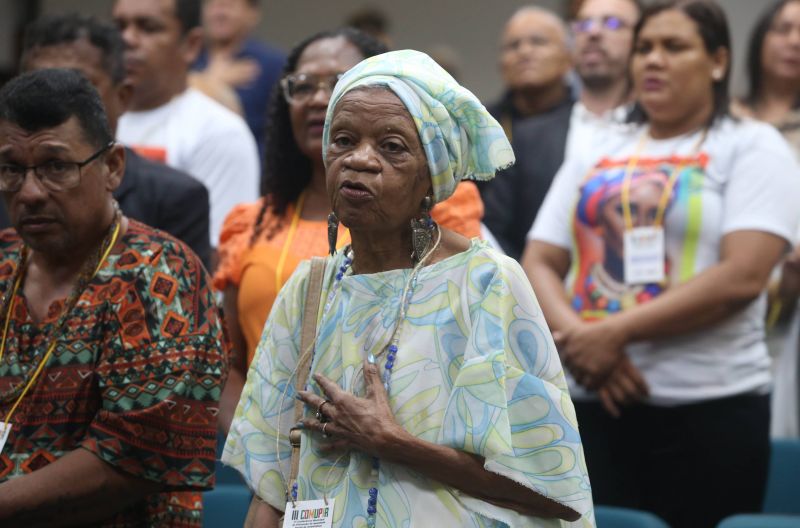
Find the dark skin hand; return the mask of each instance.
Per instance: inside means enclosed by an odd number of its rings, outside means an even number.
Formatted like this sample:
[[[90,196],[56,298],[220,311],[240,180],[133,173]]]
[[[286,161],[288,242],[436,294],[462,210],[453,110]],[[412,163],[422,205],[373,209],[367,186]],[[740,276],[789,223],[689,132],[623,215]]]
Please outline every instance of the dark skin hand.
[[[545,497],[509,479],[484,469],[484,461],[482,457],[419,439],[402,428],[395,420],[389,404],[389,398],[383,386],[378,366],[365,361],[363,367],[366,392],[363,398],[350,394],[326,377],[318,374],[313,377],[330,401],[322,409],[328,420],[325,424],[313,418],[303,420],[303,427],[309,430],[322,432],[323,425],[330,440],[320,448],[330,452],[357,450],[412,469],[428,477],[476,498],[526,515],[544,518],[557,518],[573,521],[580,518],[580,514],[570,508]],[[297,396],[315,412],[326,399],[310,392],[300,391]]]
[[[80,448],[70,452],[51,464],[31,473],[0,484],[0,526],[9,527],[23,526],[27,528],[39,527],[80,526],[104,520],[142,500],[148,495],[162,490],[161,484],[131,475],[115,468],[87,450]]]

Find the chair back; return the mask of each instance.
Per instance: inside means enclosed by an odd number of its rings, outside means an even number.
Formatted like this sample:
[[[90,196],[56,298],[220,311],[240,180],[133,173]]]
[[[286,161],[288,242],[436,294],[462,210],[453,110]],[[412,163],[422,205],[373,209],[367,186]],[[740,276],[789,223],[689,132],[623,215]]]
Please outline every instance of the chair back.
[[[647,511],[618,507],[595,505],[595,518],[597,528],[669,528],[666,522],[654,514]]]
[[[210,491],[203,493],[203,528],[225,528],[237,526],[243,526],[252,498],[250,490],[242,484],[235,485],[229,484],[223,484]]]
[[[794,439],[773,439],[771,445],[772,449],[766,495],[762,512],[773,514],[800,514],[800,440]]]
[[[742,514],[729,517],[720,522],[716,528],[796,528],[800,527],[800,516],[771,515],[767,514]]]

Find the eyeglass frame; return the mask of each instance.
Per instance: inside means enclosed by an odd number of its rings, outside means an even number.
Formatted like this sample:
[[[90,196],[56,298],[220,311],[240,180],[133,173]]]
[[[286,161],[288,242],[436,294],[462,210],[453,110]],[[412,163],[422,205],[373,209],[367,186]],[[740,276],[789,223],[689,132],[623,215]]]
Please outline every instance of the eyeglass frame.
[[[7,192],[11,193],[18,192],[22,187],[29,171],[32,170],[38,181],[49,190],[53,192],[61,192],[80,186],[82,175],[81,169],[94,161],[111,148],[117,141],[111,140],[104,146],[86,159],[80,162],[76,161],[52,160],[36,165],[26,166],[6,163],[0,164],[0,192]],[[70,165],[77,169],[78,177],[74,184],[65,187],[53,188],[48,177],[44,177],[38,172],[38,168],[57,162]],[[18,185],[14,188],[4,188],[4,182],[2,176],[2,170],[7,167],[14,167],[22,170]]]
[[[320,88],[326,88],[332,93],[336,83],[331,85],[329,81],[333,78],[335,78],[337,83],[345,73],[341,73],[325,76],[325,81],[319,76],[315,74],[309,74],[301,73],[299,74],[288,74],[280,80],[280,84],[283,96],[288,104],[301,104],[313,97]],[[314,90],[305,97],[298,100],[290,95],[290,85],[291,79],[299,76],[316,77],[318,80],[316,84],[310,83],[314,85]]]
[[[632,25],[624,20],[621,17],[613,15],[607,15],[602,17],[587,17],[573,20],[570,25],[570,26],[574,34],[586,34],[598,23],[601,30],[607,30],[613,32],[632,27]],[[619,24],[615,27],[613,27],[608,24],[612,21],[615,21]]]

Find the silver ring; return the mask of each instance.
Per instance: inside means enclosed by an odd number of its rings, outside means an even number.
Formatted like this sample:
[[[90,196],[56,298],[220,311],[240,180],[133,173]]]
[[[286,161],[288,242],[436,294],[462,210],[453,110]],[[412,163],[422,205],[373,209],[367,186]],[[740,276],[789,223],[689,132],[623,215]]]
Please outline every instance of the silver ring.
[[[328,425],[328,422],[326,422],[322,424],[322,426],[321,430],[323,438],[327,438],[330,436],[325,433],[326,426]]]
[[[315,417],[318,421],[322,421],[326,417],[325,416],[322,411],[323,408],[325,404],[331,403],[330,400],[324,400],[318,407],[316,412]]]

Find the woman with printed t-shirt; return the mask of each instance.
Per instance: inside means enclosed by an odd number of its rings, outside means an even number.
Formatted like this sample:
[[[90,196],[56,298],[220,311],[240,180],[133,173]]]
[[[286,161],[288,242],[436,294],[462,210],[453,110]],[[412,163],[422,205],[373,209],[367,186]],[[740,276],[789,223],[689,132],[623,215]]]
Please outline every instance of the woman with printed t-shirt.
[[[798,223],[799,171],[789,148],[773,128],[754,122],[733,120],[728,114],[729,34],[723,10],[711,0],[661,1],[648,7],[636,29],[631,68],[634,88],[639,104],[632,128],[606,138],[598,150],[577,153],[563,164],[532,229],[523,263],[537,293],[569,373],[596,503],[650,509],[677,527],[713,527],[721,518],[739,511],[759,511],[765,485],[769,452],[769,359],[764,341],[764,289],[771,271],[787,248]]]

